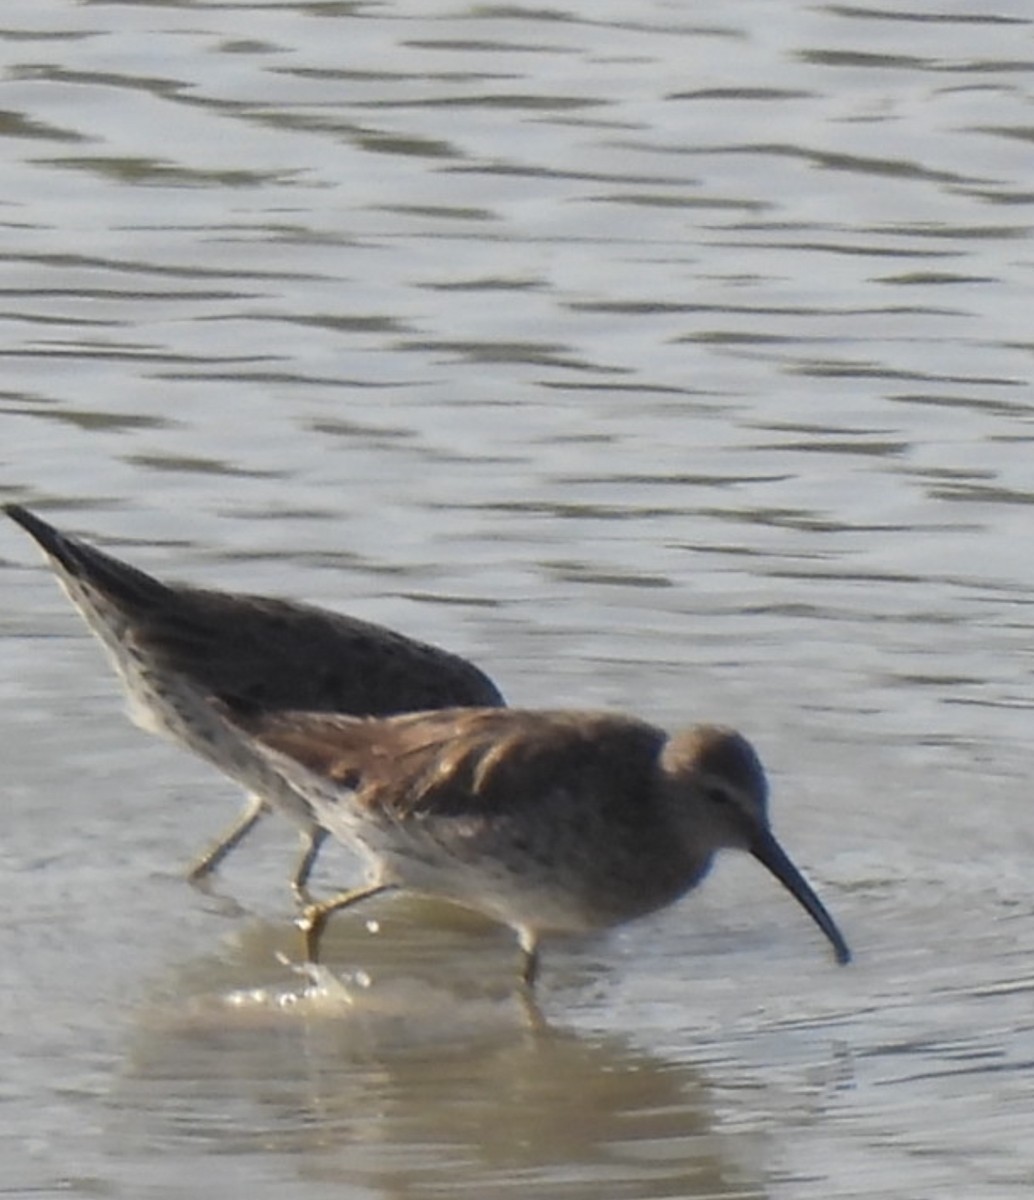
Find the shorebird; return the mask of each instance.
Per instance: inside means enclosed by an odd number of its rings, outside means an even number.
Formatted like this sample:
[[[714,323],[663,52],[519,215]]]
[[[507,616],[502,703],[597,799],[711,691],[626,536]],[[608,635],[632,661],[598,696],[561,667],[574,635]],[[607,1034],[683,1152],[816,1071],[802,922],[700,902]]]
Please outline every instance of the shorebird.
[[[614,926],[670,905],[701,882],[720,848],[737,848],[751,853],[793,894],[829,940],[839,963],[849,962],[850,950],[830,915],[776,840],[768,822],[766,777],[751,743],[732,729],[704,726],[673,735],[635,718],[590,712],[468,708],[366,720],[325,714],[227,711],[261,757],[309,804],[322,826],[368,860],[366,884],[306,908],[299,920],[309,961],[318,961],[322,932],[331,913],[392,890],[409,889],[475,909],[515,930],[521,952],[520,976],[529,993],[538,971],[538,947],[543,934],[584,932]]]
[[[283,779],[224,716],[220,704],[232,704],[258,715],[297,710],[378,716],[450,706],[496,706],[505,702],[492,680],[463,658],[373,624],[306,604],[164,583],[58,530],[19,505],[6,505],[3,510],[38,542],[74,606],[104,646],[129,696],[131,717],[139,725],[183,745],[244,786],[249,795],[237,820],[190,868],[189,877],[196,882],[214,870],[270,808],[282,811],[301,829],[302,850],[290,880],[297,899],[308,901],[307,883],[326,833],[308,801]]]

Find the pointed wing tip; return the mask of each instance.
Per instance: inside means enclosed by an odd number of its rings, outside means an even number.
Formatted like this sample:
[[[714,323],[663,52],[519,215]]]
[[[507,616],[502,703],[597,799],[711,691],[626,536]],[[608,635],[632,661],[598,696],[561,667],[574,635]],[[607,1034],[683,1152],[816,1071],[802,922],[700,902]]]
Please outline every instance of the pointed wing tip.
[[[48,530],[52,529],[43,520],[21,505],[11,502],[3,503],[0,507],[5,515],[35,537],[37,531]]]
[[[65,534],[28,509],[16,503],[6,503],[1,506],[4,513],[27,533],[47,555],[59,562],[65,563],[80,545],[75,539]]]

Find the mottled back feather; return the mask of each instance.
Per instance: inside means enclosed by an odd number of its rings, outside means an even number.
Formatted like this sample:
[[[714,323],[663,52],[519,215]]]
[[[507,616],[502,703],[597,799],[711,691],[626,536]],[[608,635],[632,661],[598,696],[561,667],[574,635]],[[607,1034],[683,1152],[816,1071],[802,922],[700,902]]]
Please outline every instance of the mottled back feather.
[[[487,709],[459,709],[411,714],[383,720],[367,720],[306,713],[251,717],[237,713],[233,718],[263,746],[356,793],[355,802],[398,819],[431,812],[439,816],[497,813],[543,802],[564,791],[591,795],[604,806],[609,795],[622,800],[652,787],[666,733],[644,722],[609,714]]]

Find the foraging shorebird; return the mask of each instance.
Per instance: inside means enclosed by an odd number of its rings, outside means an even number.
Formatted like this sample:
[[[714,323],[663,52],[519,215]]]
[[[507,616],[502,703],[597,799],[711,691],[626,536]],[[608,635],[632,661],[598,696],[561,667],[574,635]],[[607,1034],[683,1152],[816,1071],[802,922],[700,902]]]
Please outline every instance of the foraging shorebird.
[[[390,890],[409,889],[475,909],[515,930],[522,953],[521,978],[529,989],[537,976],[539,943],[544,934],[585,932],[614,926],[670,905],[701,882],[720,848],[737,848],[751,853],[793,894],[829,940],[839,963],[849,962],[851,952],[829,913],[781,847],[769,826],[766,777],[751,743],[734,730],[703,726],[669,737],[663,730],[630,717],[588,712],[458,709],[367,720],[313,713],[258,714],[245,708],[225,714],[242,730],[254,750],[308,803],[324,828],[364,856],[370,868],[365,885],[307,908],[299,920],[310,961],[318,960],[321,935],[331,913]]]
[[[305,604],[164,583],[56,529],[17,504],[3,510],[39,543],[72,603],[107,650],[129,696],[131,717],[140,725],[187,747],[244,786],[249,796],[236,822],[190,867],[190,878],[197,881],[215,869],[270,808],[282,811],[301,829],[302,849],[290,882],[298,899],[308,900],[307,882],[326,832],[307,800],[296,792],[221,712],[222,702],[258,715],[294,710],[378,716],[450,706],[493,706],[505,703],[494,683],[477,668],[460,657],[367,622]]]

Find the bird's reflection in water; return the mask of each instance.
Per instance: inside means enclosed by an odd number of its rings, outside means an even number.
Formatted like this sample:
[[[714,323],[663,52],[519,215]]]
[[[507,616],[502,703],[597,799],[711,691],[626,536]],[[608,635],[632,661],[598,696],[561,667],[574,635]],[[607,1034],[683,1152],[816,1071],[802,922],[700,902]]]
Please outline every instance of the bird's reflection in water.
[[[301,1197],[329,1186],[360,1188],[385,1197],[518,1195],[525,1197],[763,1197],[756,1169],[758,1135],[717,1131],[708,1082],[693,1066],[649,1055],[621,1036],[576,1033],[558,1023],[530,1030],[514,997],[500,983],[511,977],[508,939],[489,940],[461,920],[429,927],[386,913],[391,937],[359,937],[359,921],[349,927],[363,960],[362,972],[277,970],[273,955],[283,949],[283,931],[255,925],[221,959],[192,963],[141,1015],[125,1074],[111,1101],[111,1151],[132,1156],[160,1144],[182,1162],[215,1159],[223,1172],[234,1158],[234,1180],[290,1178]],[[546,1001],[555,1023],[577,1010],[584,1019],[606,981],[578,961]],[[259,961],[269,983],[255,987]],[[478,956],[488,962],[477,986]],[[501,986],[484,980],[491,969]]]

